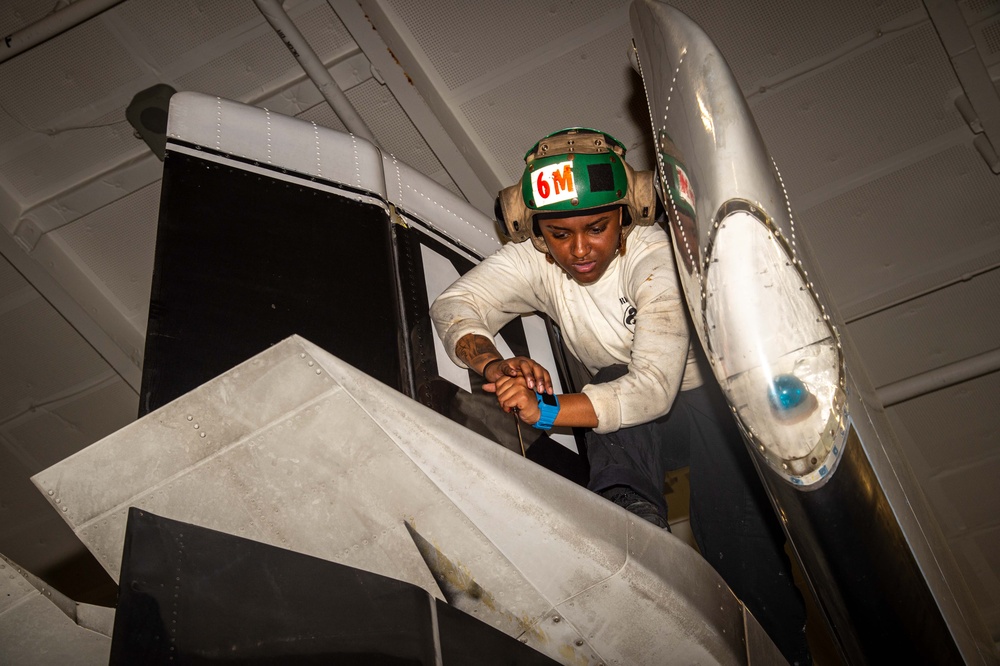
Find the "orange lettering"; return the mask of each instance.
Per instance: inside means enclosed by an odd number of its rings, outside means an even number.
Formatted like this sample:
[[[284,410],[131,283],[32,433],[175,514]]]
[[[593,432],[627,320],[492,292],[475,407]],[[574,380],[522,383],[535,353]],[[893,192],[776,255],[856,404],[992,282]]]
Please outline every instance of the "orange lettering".
[[[536,180],[536,187],[539,197],[545,199],[549,197],[550,192],[550,188],[547,182],[543,178],[545,172],[539,172],[538,176]]]
[[[552,173],[552,177],[555,188],[555,194],[560,194],[560,188],[571,192],[574,188],[572,169],[572,165],[567,165],[563,167],[562,173],[555,171]]]

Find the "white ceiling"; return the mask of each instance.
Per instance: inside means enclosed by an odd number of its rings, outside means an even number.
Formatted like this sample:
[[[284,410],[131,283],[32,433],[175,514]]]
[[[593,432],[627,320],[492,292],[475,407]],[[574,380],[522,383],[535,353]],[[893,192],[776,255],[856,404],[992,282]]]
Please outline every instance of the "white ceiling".
[[[159,82],[249,103],[344,129],[253,3],[248,0],[129,0],[0,65],[0,551],[38,574],[78,561],[82,547],[29,482],[28,477],[132,421],[136,415],[157,217],[161,166],[124,117],[133,94]],[[675,0],[715,39],[730,63],[785,180],[795,212],[808,235],[826,281],[875,385],[881,387],[1000,349],[1000,180],[973,145],[974,133],[953,102],[963,89],[922,0],[716,0]],[[487,208],[490,194],[518,177],[521,155],[540,135],[571,124],[599,127],[623,139],[637,168],[652,164],[643,94],[626,58],[629,35],[626,1],[478,2],[471,0],[362,0],[363,13],[351,0],[289,0],[284,6],[388,152]],[[889,416],[996,641],[1000,634],[1000,371],[993,372],[890,406]],[[926,0],[961,12],[992,80],[1000,80],[1000,2],[993,0]],[[14,33],[52,12],[54,0],[6,0],[0,8],[0,34]]]

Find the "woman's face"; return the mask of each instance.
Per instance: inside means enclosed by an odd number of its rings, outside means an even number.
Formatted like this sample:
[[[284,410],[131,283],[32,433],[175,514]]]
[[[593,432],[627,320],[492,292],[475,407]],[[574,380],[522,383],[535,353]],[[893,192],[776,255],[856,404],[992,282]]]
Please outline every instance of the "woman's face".
[[[619,250],[622,208],[613,209],[593,214],[570,215],[539,220],[539,229],[553,259],[558,266],[579,283],[588,284],[596,282],[606,271]]]

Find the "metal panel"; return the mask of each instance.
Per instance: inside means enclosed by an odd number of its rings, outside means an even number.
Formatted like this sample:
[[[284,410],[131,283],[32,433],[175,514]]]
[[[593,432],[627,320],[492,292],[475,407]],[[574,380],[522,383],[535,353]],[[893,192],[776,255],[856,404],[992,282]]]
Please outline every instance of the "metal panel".
[[[180,90],[215,94],[226,99],[247,100],[267,89],[274,81],[283,79],[292,80],[299,74],[299,68],[294,58],[272,31],[267,31],[251,40],[219,54],[215,54],[203,64],[177,76],[176,87]],[[220,76],[220,72],[227,72],[225,76]]]
[[[36,129],[44,127],[53,121],[80,108],[85,108],[108,95],[120,87],[136,80],[144,73],[117,38],[109,31],[105,23],[98,18],[84,23],[6,62],[0,70],[0,88],[11,91],[17,90],[19,94],[7,96],[4,109],[23,125]]]
[[[66,612],[84,615],[86,624],[110,627],[111,609],[91,606],[82,608],[62,597],[62,608],[58,605],[61,594],[44,588],[38,589],[7,560],[0,558],[0,663],[60,666],[64,664],[107,664],[111,646],[110,632],[104,634],[82,626]]]
[[[426,4],[388,0],[389,4],[404,22],[440,77],[450,89],[455,89],[488,72],[506,67],[532,50],[610,13],[624,16],[625,1],[587,0],[575,2],[571,5],[548,5],[528,1],[472,4],[465,0],[451,0]],[[483,26],[504,25],[504,30],[482,30]]]
[[[441,109],[439,97],[411,77],[410,71],[417,80],[424,78],[421,70],[401,61],[408,61],[409,49],[401,47],[392,39],[389,46],[383,39],[383,33],[370,28],[379,23],[378,12],[371,11],[371,4],[363,7],[352,0],[329,0],[331,5],[371,63],[371,69],[386,85],[441,162],[458,189],[478,210],[487,211],[491,210],[496,189],[494,177],[480,169],[478,174],[474,171],[480,156],[477,151],[471,151],[461,140],[449,135],[442,123],[452,113]]]
[[[0,33],[7,35],[13,33],[38,21],[51,11],[51,6],[34,0],[11,0],[2,6],[0,10]]]
[[[205,95],[180,92],[172,97],[167,137],[261,163],[343,184],[385,197],[381,157],[377,148],[367,142],[313,124],[314,132],[301,133],[301,120]],[[272,136],[281,136],[283,141],[272,141]]]
[[[0,316],[9,311],[15,301],[20,304],[23,299],[16,296],[19,292],[31,292],[31,298],[37,298],[37,293],[5,257],[0,254]]]
[[[649,120],[642,98],[634,93],[634,76],[628,65],[627,52],[631,33],[623,15],[622,24],[609,28],[607,32],[579,45],[561,56],[532,63],[528,70],[462,103],[460,109],[487,149],[506,172],[507,183],[516,181],[524,170],[523,152],[546,133],[569,125],[597,127],[614,135],[629,148],[628,161],[636,169],[652,169],[651,151],[634,148],[648,139],[641,130]],[[621,64],[600,83],[600,94],[595,94],[593,62]]]
[[[64,398],[54,400],[0,426],[0,431],[18,448],[37,462],[39,470],[58,462],[133,421],[138,413],[138,397],[124,381],[109,371],[103,382],[97,377],[92,385],[83,387]]]
[[[805,65],[817,66],[848,45],[856,43],[859,38],[877,39],[881,31],[912,12],[924,14],[920,0],[884,0],[876,3],[865,0],[840,0],[836,3],[764,1],[749,3],[727,3],[723,6],[696,0],[674,0],[671,4],[695,20],[707,33],[713,36],[743,90],[752,94],[762,85],[776,79],[787,79],[789,72],[799,70]]]
[[[432,187],[418,172],[392,157],[383,157],[387,196],[405,214],[418,219],[432,222],[435,229],[466,250],[484,258],[499,249],[501,245],[494,220],[484,215],[464,200],[438,188]]]
[[[982,589],[975,590],[985,598],[980,602],[988,622],[995,623],[1000,622],[1000,594],[1000,577],[996,572],[1000,571],[1000,528],[993,528],[972,535],[966,540],[969,544],[968,557],[973,562],[969,570],[976,573],[969,578],[969,586],[975,586],[978,581],[982,580]],[[958,550],[963,550],[960,544]]]
[[[192,663],[224,655],[226,661],[259,664],[320,663],[353,664],[493,664],[549,664],[556,663],[507,635],[436,600],[415,585],[286,550],[132,509],[129,517],[110,663],[114,665]]]
[[[970,27],[979,52],[983,59],[985,65],[991,67],[1000,63],[1000,18],[995,17]]]
[[[558,613],[574,642],[554,644],[543,633],[526,635],[530,644],[563,663],[580,648],[605,662],[744,662],[741,607],[712,568],[687,545],[597,496],[476,435],[382,385],[302,339],[292,337],[32,479],[108,570],[117,577],[128,506],[136,506],[170,518],[232,533],[412,582],[437,595],[439,591],[403,522],[408,522],[529,628]]]
[[[970,145],[956,146],[882,176],[806,210],[800,214],[843,316],[849,321],[929,289],[936,288],[966,274],[974,274],[1000,263],[1000,239],[997,235],[995,211],[1000,210],[1000,189],[994,176]],[[915,193],[911,196],[898,196],[899,192]]]
[[[746,638],[747,661],[750,666],[783,666],[787,663],[783,656],[769,638],[754,616],[744,608],[744,619]]]
[[[11,141],[17,137],[28,134],[29,130],[19,123],[8,114],[0,114],[0,145],[4,145]]]
[[[107,364],[45,300],[37,298],[15,308],[0,318],[0,341],[22,340],[27,342],[17,352],[0,354],[0,402],[6,409],[0,416],[0,421],[6,420],[30,408],[32,404],[46,402],[56,396],[63,395],[89,383],[96,376],[104,378],[109,370]]]
[[[204,206],[213,207],[249,182],[270,184],[252,187],[222,214],[208,216],[225,221],[266,189],[273,196],[282,195],[285,208],[272,209],[275,219],[290,217],[297,221],[287,223],[297,227],[305,217],[315,216],[318,197],[325,201],[334,190],[326,181],[343,182],[351,191],[336,190],[348,200],[363,199],[374,205],[387,205],[356,192],[371,192],[386,202],[391,200],[404,214],[432,221],[437,230],[472,251],[484,254],[499,247],[493,222],[463,200],[437,186],[395,157],[382,155],[373,146],[356,138],[260,109],[189,93],[180,93],[172,99],[171,132],[178,139],[226,152],[239,159],[209,156],[214,162],[250,172],[249,180],[234,176],[234,182],[206,195],[216,181],[199,182],[197,173],[189,175],[188,181],[195,189],[172,203],[164,196],[166,214],[177,206],[194,206],[190,213],[180,213],[178,218],[191,227],[191,218],[204,214]],[[371,289],[371,285],[388,280],[393,270],[377,271],[371,261],[390,250],[365,250],[350,242],[354,250],[350,256],[360,264],[351,269],[343,262],[326,268],[326,282],[337,296],[325,308],[330,317],[356,317],[363,311],[359,307],[334,314],[334,302]],[[316,233],[333,234],[330,239],[308,247],[342,246],[348,241],[341,235],[362,233],[356,224],[329,228],[324,222],[333,215],[331,205],[319,208],[323,222]],[[311,263],[302,259],[295,236],[288,254],[296,272],[306,271]],[[374,302],[364,305],[365,317],[391,317],[392,308]],[[341,338],[353,339],[353,330],[331,325],[322,333],[311,333],[312,337],[332,336],[338,330]],[[350,357],[369,371],[384,354],[366,354],[364,359]],[[205,151],[178,145],[172,152],[209,158]],[[364,288],[344,289],[342,284],[355,283],[363,273],[371,283]],[[172,263],[182,262],[192,250],[176,253],[163,251]],[[295,182],[306,196],[286,198],[286,190]],[[247,236],[247,220],[241,221],[232,238]],[[244,289],[251,289],[261,276],[247,274]],[[262,202],[251,204],[252,218],[259,221]],[[324,340],[324,344],[346,357],[345,348]],[[207,229],[219,226],[219,221],[194,226]],[[270,294],[281,284],[262,287]],[[204,198],[206,204],[194,204],[195,198]],[[351,90],[372,88],[373,82]],[[220,249],[214,256],[230,256]],[[274,248],[267,248],[268,257],[274,255]],[[188,300],[182,289],[179,301]],[[239,245],[244,248],[254,244],[247,241]],[[229,356],[230,364],[242,360]],[[228,236],[219,247],[228,247]],[[168,162],[168,175],[174,170]],[[314,266],[326,264],[319,259]],[[303,172],[295,175],[284,170]]]
[[[754,115],[771,151],[783,173],[790,192],[801,195],[875,164],[880,161],[964,126],[964,122],[956,110],[945,103],[958,83],[932,25],[926,24],[900,34],[886,37],[876,46],[801,81],[754,99],[752,105]],[[868,100],[878,99],[877,110]]]
[[[957,468],[941,474],[935,480],[941,487],[945,495],[957,509],[961,517],[960,528],[972,531],[997,526],[996,506],[1000,505],[1000,483],[995,482],[1000,478],[1000,457],[995,457],[964,468]]]
[[[141,414],[151,411],[294,332],[310,335],[380,380],[400,388],[406,368],[402,358],[397,295],[392,260],[390,219],[384,203],[358,200],[359,196],[274,169],[265,169],[191,149],[185,153],[170,146],[167,153],[143,376]],[[308,125],[295,120],[296,127],[314,136]],[[321,173],[334,167],[315,164]],[[329,162],[343,155],[328,155]]]
[[[996,410],[997,398],[1000,393],[1000,373],[993,373],[967,382],[918,397],[890,408],[907,426],[907,430],[917,451],[908,452],[908,458],[919,455],[933,473],[974,463],[997,454],[1000,429],[1000,411]],[[942,521],[942,526],[948,530],[950,521]]]
[[[171,63],[215,37],[243,28],[250,24],[264,23],[260,13],[252,3],[226,1],[205,3],[194,0],[176,0],[168,4],[151,0],[131,0],[117,9],[116,13],[128,24],[139,42],[152,54],[161,66]]]
[[[837,344],[845,402],[834,400],[834,409],[850,415],[850,425],[830,423],[813,436],[835,438],[831,455],[843,454],[839,469],[825,466],[817,471],[826,482],[799,488],[766,454],[785,424],[762,436],[745,420],[746,403],[761,399],[774,373],[767,373],[738,393],[735,381],[750,373],[728,376],[729,358],[714,358],[713,369],[727,393],[753,451],[760,473],[783,519],[792,544],[819,599],[845,657],[854,663],[905,661],[996,663],[999,658],[901,452],[849,337],[840,335]],[[831,302],[820,279],[809,274],[812,262],[807,240],[797,233],[782,178],[776,170],[733,77],[710,38],[687,17],[671,7],[652,0],[637,0],[631,8],[638,56],[660,152],[661,180],[683,184],[678,193],[664,185],[682,278],[695,325],[712,358],[714,342],[751,336],[758,327],[765,333],[755,371],[771,369],[766,342],[793,338],[824,320],[837,327],[837,317],[822,304]],[[749,288],[772,294],[782,293],[782,273],[798,268],[803,280],[799,292],[813,292],[818,309],[816,317],[782,325],[777,312],[759,327],[756,312],[741,320],[745,301],[730,298],[724,281],[717,296],[710,278],[744,266],[739,260],[727,266],[718,255],[719,243],[740,227],[728,223],[738,214],[766,221],[768,242],[782,245],[785,261],[772,261],[762,253],[757,274],[734,272]],[[688,262],[683,250],[693,246],[698,262]],[[717,311],[723,315],[710,330],[708,316]],[[772,419],[782,420],[781,408],[770,410]],[[815,366],[807,361],[799,371],[807,374]],[[741,254],[753,261],[754,245]],[[794,290],[784,305],[790,312]]]
[[[1000,271],[995,270],[970,280],[913,300],[850,324],[850,332],[867,363],[866,367],[873,382],[881,386],[996,349],[1000,340]],[[904,336],[898,335],[900,330],[908,331]]]
[[[146,148],[134,135],[131,127],[124,118],[125,103],[101,117],[74,118],[60,123],[58,127],[33,126],[34,132],[24,143],[4,152],[4,161],[0,166],[12,190],[28,207],[58,194],[78,184],[82,173],[103,172],[118,165],[129,157],[138,157]],[[83,128],[73,134],[72,140],[58,136],[68,126],[78,127],[94,125],[93,129]]]
[[[133,321],[140,330],[144,328],[150,293],[156,231],[155,222],[159,206],[160,183],[156,182],[140,189],[71,223],[54,233],[65,242],[68,248],[112,295],[122,309],[122,315]]]
[[[913,664],[927,658],[928,663],[959,663],[961,657],[929,586],[895,517],[893,508],[866,456],[856,429],[852,427],[845,445],[845,457],[831,482],[817,491],[796,496],[796,491],[784,485],[769,484],[792,535],[793,545],[816,591],[821,605],[830,618],[833,634],[846,654],[849,663],[885,663],[894,659]],[[849,532],[852,540],[843,538]]]
[[[454,190],[455,186],[444,170],[442,165],[388,89],[372,78],[346,91],[347,97],[357,109],[364,110],[364,119],[378,139],[380,146],[391,153],[393,157],[411,166],[424,175],[443,174],[445,183]],[[322,103],[303,113],[297,117],[340,131],[347,131],[330,106]]]

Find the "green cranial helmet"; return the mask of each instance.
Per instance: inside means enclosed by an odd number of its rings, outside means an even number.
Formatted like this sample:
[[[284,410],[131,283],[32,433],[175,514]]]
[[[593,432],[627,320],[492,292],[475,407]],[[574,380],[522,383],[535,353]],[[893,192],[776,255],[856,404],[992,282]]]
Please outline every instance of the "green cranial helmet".
[[[627,208],[628,215],[623,215],[623,233],[627,235],[636,224],[651,224],[655,213],[655,196],[652,171],[636,172],[623,160],[627,148],[610,134],[587,128],[575,127],[561,130],[543,137],[525,155],[526,167],[519,183],[500,191],[497,199],[496,214],[508,236],[517,243],[530,238],[537,249],[545,251],[545,245],[535,225],[535,215],[542,213],[571,214],[619,205]]]

